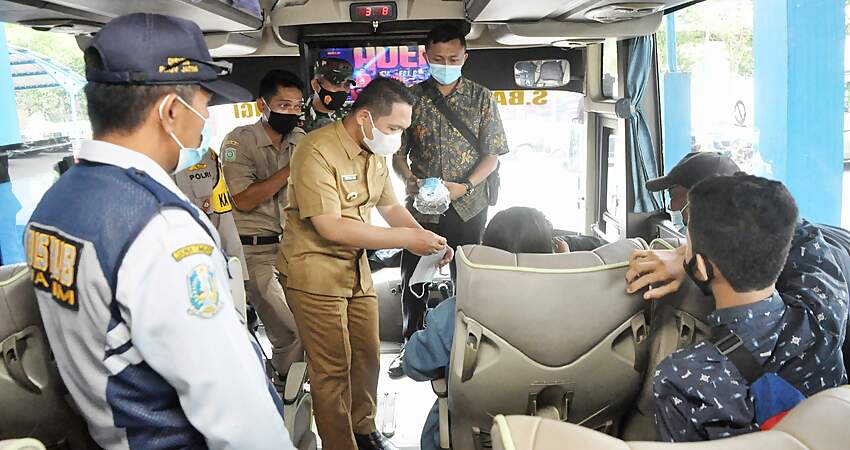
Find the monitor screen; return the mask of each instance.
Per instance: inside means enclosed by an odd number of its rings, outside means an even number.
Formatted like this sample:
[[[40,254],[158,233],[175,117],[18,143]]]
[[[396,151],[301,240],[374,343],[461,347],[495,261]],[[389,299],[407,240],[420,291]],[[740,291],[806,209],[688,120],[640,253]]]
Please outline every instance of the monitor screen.
[[[410,86],[422,82],[430,77],[429,67],[424,56],[424,45],[417,46],[362,47],[348,48],[331,48],[321,49],[319,53],[320,58],[339,58],[351,62],[354,71],[353,77],[356,84],[352,90],[350,100],[355,100],[359,92],[373,79],[377,77],[387,77],[396,79]]]

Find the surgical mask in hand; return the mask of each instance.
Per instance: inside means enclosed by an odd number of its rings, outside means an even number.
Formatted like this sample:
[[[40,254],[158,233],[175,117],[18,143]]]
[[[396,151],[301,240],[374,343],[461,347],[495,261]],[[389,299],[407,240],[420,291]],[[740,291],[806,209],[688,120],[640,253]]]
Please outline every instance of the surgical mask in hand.
[[[198,147],[190,148],[184,146],[173,131],[169,133],[171,138],[179,145],[180,151],[177,165],[172,173],[175,174],[187,169],[199,163],[208,151],[211,138],[211,127],[208,120],[179,96],[175,98],[205,122],[201,132],[201,140]],[[160,119],[163,120],[163,110],[167,97],[160,103],[159,110]]]
[[[380,156],[389,156],[397,152],[401,148],[402,133],[386,134],[376,128],[370,111],[367,112],[372,123],[372,129],[373,139],[366,137],[362,124],[361,129],[364,135],[364,142],[367,148],[374,154]]]
[[[462,65],[450,65],[430,64],[430,74],[437,82],[443,85],[450,85],[459,79],[462,74]]]
[[[416,210],[423,214],[432,215],[441,214],[448,210],[450,203],[450,192],[443,182],[438,178],[428,178],[420,182],[419,192],[414,199],[413,205]]]

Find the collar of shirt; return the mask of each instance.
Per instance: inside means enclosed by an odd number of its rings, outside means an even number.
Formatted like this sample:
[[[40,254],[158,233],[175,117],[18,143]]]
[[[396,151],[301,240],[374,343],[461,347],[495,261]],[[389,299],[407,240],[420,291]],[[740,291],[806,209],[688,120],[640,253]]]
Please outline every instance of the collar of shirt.
[[[332,126],[336,127],[336,132],[349,158],[352,159],[365,152],[354,140],[348,133],[344,126],[342,121],[337,121]]]
[[[708,320],[712,326],[730,325],[734,325],[735,329],[742,328],[747,328],[749,323],[756,327],[760,327],[760,321],[755,320],[756,318],[773,316],[771,315],[775,314],[779,315],[785,309],[785,303],[776,291],[770,297],[751,304],[719,309],[708,315]]]
[[[125,169],[134,168],[146,173],[157,182],[177,195],[184,200],[188,199],[177,186],[170,175],[158,164],[146,155],[108,142],[96,140],[84,140],[78,155],[79,159],[91,162],[112,165]]]
[[[275,147],[271,139],[268,134],[264,128],[262,119],[260,119],[251,127],[255,135],[257,142],[257,147],[268,147],[266,146]]]

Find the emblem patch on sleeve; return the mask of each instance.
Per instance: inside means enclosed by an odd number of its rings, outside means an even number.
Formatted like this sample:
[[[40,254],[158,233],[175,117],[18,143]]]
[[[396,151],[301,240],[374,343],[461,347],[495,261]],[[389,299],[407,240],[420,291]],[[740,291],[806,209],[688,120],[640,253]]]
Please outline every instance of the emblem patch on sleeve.
[[[188,276],[188,283],[190,306],[188,313],[192,315],[196,315],[203,318],[210,318],[217,314],[221,307],[220,299],[217,289],[216,280],[211,268],[207,265],[202,264],[195,267]]]
[[[209,256],[213,253],[213,247],[209,245],[203,244],[192,244],[183,247],[173,252],[172,253],[172,257],[178,262],[190,256],[199,254],[203,254]]]
[[[223,154],[223,159],[226,161],[235,161],[237,152],[236,148],[230,147],[224,149]]]
[[[32,281],[35,289],[49,293],[58,304],[75,311],[79,310],[79,297],[76,287],[80,255],[83,248],[82,243],[50,231],[44,230],[31,226],[26,233],[27,262],[31,270]]]

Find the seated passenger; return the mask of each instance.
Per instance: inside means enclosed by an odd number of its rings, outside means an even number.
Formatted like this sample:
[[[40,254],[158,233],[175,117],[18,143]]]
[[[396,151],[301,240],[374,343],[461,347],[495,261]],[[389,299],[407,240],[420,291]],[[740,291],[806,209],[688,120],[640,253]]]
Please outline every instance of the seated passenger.
[[[847,315],[847,286],[833,254],[822,250],[827,245],[820,231],[809,223],[797,227],[798,212],[794,199],[781,183],[743,174],[708,178],[689,191],[688,243],[684,251],[685,271],[700,287],[715,297],[716,311],[708,317],[715,331],[734,332],[764,372],[777,375],[805,396],[843,384],[846,379],[841,350]],[[677,351],[659,364],[655,373],[656,422],[659,439],[666,441],[697,441],[721,438],[758,430],[753,392],[738,367],[713,344],[703,342]]]
[[[425,328],[413,334],[405,347],[402,357],[402,367],[406,375],[415,381],[429,381],[445,377],[449,362],[455,323],[456,298],[452,297],[441,303],[428,314]],[[551,224],[541,212],[535,209],[523,207],[514,207],[496,214],[484,232],[483,245],[496,248],[513,253],[562,253],[568,251],[568,244],[561,238],[553,238],[553,229]],[[430,411],[422,433],[421,442],[421,450],[439,450],[439,414],[437,402]]]

